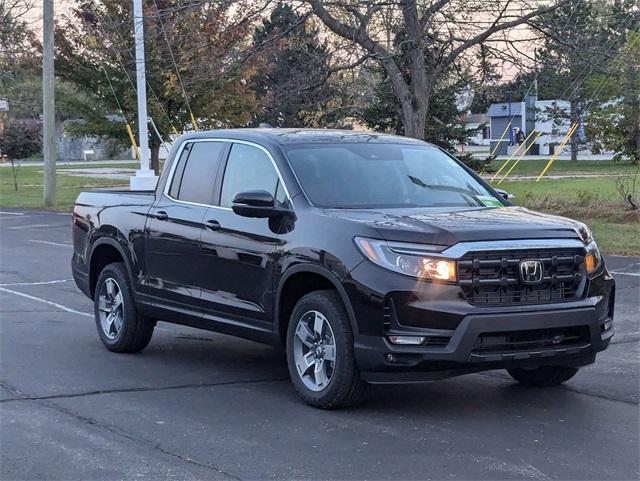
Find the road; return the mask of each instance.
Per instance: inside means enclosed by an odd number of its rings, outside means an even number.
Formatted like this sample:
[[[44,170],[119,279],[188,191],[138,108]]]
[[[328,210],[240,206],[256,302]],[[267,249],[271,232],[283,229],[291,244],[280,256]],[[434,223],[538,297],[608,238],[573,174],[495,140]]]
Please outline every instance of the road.
[[[299,400],[289,382],[282,354],[270,347],[221,335],[160,323],[149,346],[143,353],[128,355],[110,353],[102,347],[93,323],[91,302],[78,291],[70,277],[70,214],[2,209],[0,216],[0,479],[218,479],[223,480],[282,479],[639,479],[638,398],[640,340],[638,306],[640,295],[640,258],[607,257],[617,281],[615,344],[562,388],[537,389],[518,386],[503,372],[480,373],[422,385],[374,387],[367,405],[347,410],[324,412],[307,407]]]

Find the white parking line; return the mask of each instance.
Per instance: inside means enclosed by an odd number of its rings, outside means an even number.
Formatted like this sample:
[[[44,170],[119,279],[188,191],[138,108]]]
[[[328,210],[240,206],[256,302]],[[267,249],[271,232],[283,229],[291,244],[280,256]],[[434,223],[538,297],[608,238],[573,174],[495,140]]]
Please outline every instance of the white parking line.
[[[4,211],[0,211],[0,214],[6,215],[10,215],[23,216],[24,214],[25,213],[8,212]]]
[[[29,282],[7,283],[0,283],[0,287],[13,286],[24,286],[41,285],[54,284],[68,282],[72,281],[74,279],[60,279],[62,280],[41,281]]]
[[[65,224],[32,224],[28,225],[23,225],[11,227],[7,228],[10,230],[19,230],[35,228],[50,228],[69,227]]]
[[[617,271],[610,271],[611,274],[619,275],[634,276],[639,277],[640,275],[640,273],[623,272]]]
[[[87,317],[95,317],[91,314],[79,311],[51,301],[41,298],[16,291],[2,287],[0,287],[0,291],[9,293],[23,297],[32,300],[44,303],[52,306],[64,311]]]
[[[56,242],[40,240],[29,240],[29,242],[39,243],[44,244],[57,246],[70,247],[68,248],[74,247],[70,244],[60,243]]]

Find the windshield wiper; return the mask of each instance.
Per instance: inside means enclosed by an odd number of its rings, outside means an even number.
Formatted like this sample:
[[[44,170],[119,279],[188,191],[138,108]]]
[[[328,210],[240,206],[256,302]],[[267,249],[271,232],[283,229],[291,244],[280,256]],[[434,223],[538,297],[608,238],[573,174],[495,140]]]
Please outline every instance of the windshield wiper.
[[[434,184],[427,184],[419,178],[409,175],[407,175],[412,183],[421,187],[436,190],[455,192],[466,195],[471,198],[480,206],[484,206],[484,205],[477,196],[477,194],[470,190],[454,186],[450,186]]]

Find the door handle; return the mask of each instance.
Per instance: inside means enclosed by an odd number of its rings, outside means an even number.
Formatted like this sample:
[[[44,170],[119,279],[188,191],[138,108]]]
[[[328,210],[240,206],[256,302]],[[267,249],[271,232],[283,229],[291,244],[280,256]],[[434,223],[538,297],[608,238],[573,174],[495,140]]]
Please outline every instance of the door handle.
[[[204,223],[205,227],[210,230],[215,231],[219,230],[221,227],[220,223],[218,221],[214,220],[209,220]]]
[[[156,212],[155,217],[159,220],[163,220],[161,221],[168,220],[169,216],[168,216],[167,212],[163,211],[160,211]]]

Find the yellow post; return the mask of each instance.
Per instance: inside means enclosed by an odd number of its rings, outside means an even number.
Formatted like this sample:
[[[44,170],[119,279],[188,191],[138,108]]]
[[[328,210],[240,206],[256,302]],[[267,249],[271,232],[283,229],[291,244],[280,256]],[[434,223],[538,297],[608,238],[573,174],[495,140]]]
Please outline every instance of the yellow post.
[[[172,125],[172,129],[175,135],[179,135],[179,133],[175,127],[176,126]]]
[[[512,165],[511,167],[506,173],[500,180],[497,185],[500,185],[505,179],[513,170],[517,165],[519,162],[530,149],[540,136],[541,136],[542,132],[538,132],[529,145],[515,161]]]
[[[140,160],[140,153],[131,127],[129,123],[126,123],[126,127],[131,143],[131,144],[134,149],[135,155],[136,155],[136,159]]]
[[[503,164],[500,168],[494,175],[489,182],[493,182],[494,180],[501,172],[516,154],[518,154],[520,150],[526,143],[530,137],[535,131],[533,129],[525,139],[524,139],[523,143],[518,145],[518,146],[511,155]]]
[[[199,130],[194,116],[192,112],[191,111],[190,115],[193,126],[195,131],[197,131]]]
[[[576,123],[571,126],[571,127],[564,138],[562,140],[555,153],[550,159],[543,170],[535,181],[538,182],[545,174],[551,166],[556,159],[560,154],[569,139],[573,134],[577,128],[578,124]]]

